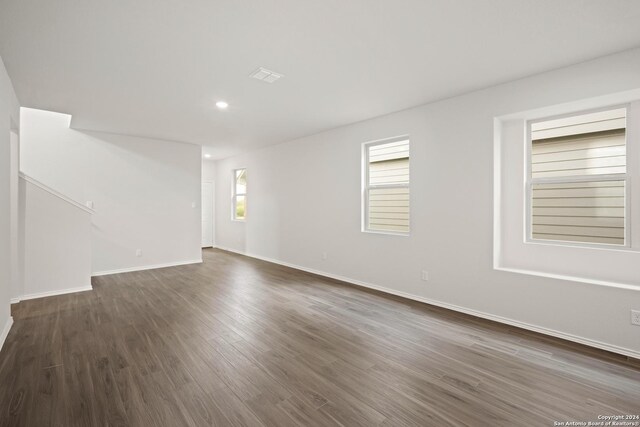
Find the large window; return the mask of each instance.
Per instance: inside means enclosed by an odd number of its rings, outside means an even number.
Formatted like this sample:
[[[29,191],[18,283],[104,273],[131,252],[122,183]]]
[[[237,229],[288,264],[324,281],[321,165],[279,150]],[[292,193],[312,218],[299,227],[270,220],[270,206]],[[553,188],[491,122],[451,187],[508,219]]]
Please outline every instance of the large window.
[[[363,207],[363,231],[369,231],[402,234],[408,234],[410,222],[409,158],[409,141],[407,137],[402,137],[383,141],[364,144],[364,176]]]
[[[608,95],[578,100],[504,115],[494,120],[494,237],[493,264],[495,269],[600,285],[640,289],[638,266],[640,262],[640,100],[639,90],[632,90]]]
[[[536,240],[570,242],[582,244],[630,245],[627,222],[629,202],[627,175],[626,136],[626,108],[618,108],[601,111],[530,122],[530,152],[528,160],[529,239]]]
[[[232,219],[237,220],[246,220],[247,185],[247,176],[246,169],[237,169],[233,171],[233,179],[234,177],[232,192]]]

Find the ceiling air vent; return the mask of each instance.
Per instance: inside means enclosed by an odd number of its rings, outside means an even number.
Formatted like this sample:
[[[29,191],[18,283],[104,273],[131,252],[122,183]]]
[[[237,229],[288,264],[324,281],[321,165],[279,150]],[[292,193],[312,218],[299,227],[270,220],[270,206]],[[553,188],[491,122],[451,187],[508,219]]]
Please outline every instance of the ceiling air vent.
[[[261,67],[256,70],[250,74],[250,77],[268,83],[272,83],[284,76],[283,75]]]

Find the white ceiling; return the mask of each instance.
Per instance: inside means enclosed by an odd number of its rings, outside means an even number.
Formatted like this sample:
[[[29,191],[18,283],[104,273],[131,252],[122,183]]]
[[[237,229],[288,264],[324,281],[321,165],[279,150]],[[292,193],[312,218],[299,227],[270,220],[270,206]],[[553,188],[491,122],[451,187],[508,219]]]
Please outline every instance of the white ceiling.
[[[640,1],[632,0],[134,0],[0,0],[0,51],[23,106],[73,114],[72,127],[189,142],[209,146],[214,157],[219,158],[432,101],[640,45]],[[247,75],[261,65],[286,76],[272,85],[251,79]],[[214,103],[222,98],[231,104],[227,111],[218,111]]]

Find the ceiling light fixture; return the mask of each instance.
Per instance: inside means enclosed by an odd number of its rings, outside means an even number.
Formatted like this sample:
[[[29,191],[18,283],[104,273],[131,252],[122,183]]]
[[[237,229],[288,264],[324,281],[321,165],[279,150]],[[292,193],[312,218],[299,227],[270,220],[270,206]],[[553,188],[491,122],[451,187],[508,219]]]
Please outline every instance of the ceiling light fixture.
[[[209,153],[203,155],[205,156],[203,157],[207,158],[211,158],[211,154],[207,154]]]
[[[217,101],[215,105],[220,109],[227,109],[228,107],[228,103],[224,101]]]
[[[249,75],[252,78],[268,83],[272,83],[281,78],[284,74],[277,73],[262,67],[260,67]]]

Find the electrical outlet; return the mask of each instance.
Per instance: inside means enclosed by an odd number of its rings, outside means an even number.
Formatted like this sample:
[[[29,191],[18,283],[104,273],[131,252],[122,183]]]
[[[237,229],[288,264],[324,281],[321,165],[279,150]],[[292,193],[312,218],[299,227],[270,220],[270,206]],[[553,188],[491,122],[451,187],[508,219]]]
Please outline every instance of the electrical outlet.
[[[141,249],[137,249],[136,252],[136,257],[141,257],[142,253],[142,250]]]
[[[421,280],[426,281],[428,281],[429,280],[429,276],[428,271],[424,270],[422,270],[421,275]]]
[[[321,256],[322,260],[326,260],[327,258],[327,252],[322,252]]]
[[[637,325],[640,326],[640,310],[631,310],[631,322],[633,325]]]

